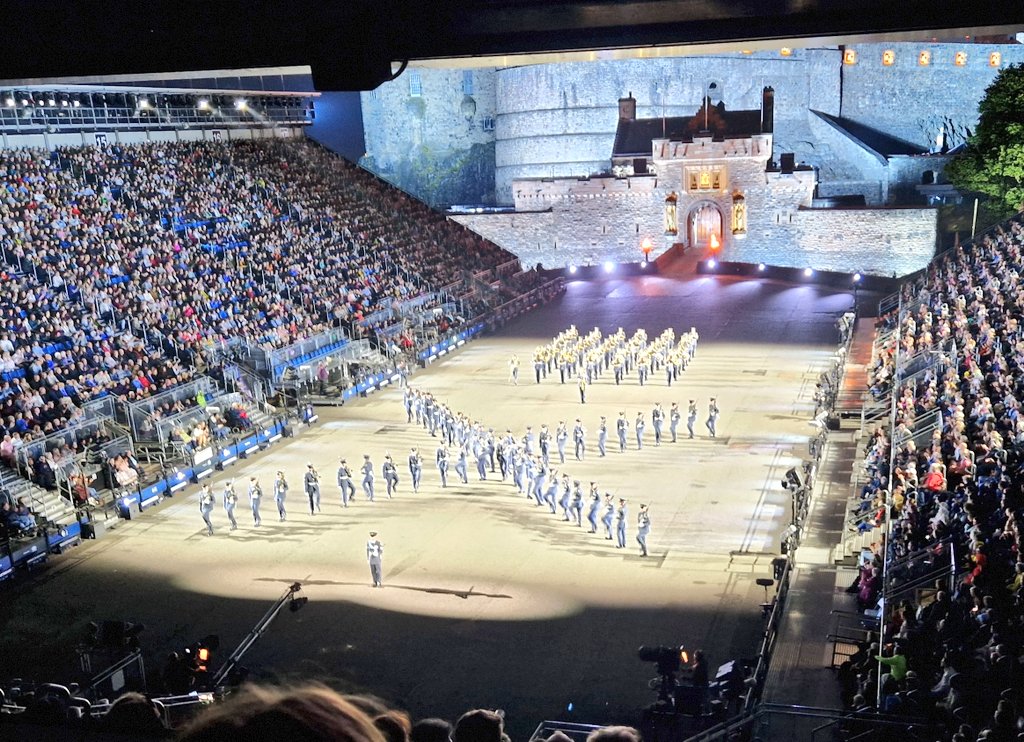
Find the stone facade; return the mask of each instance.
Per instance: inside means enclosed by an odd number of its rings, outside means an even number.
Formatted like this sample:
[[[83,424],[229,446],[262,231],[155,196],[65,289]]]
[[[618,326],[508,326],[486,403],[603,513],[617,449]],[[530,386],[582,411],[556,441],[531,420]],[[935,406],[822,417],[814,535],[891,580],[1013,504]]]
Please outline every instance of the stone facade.
[[[810,111],[848,118],[925,149],[934,148],[937,135],[944,130],[948,146],[957,145],[977,122],[977,104],[999,68],[988,65],[991,52],[999,52],[1001,66],[1024,62],[1024,44],[931,44],[902,42],[861,44],[844,48],[857,56],[854,64],[843,64],[843,48],[794,49],[788,58],[773,52],[723,54],[680,58],[530,65],[511,68],[472,70],[475,110],[471,122],[463,111],[462,70],[411,70],[362,98],[369,167],[434,204],[440,200],[424,190],[441,180],[444,192],[465,195],[464,202],[512,204],[512,181],[517,178],[583,177],[608,171],[617,118],[616,100],[630,92],[637,98],[638,117],[693,115],[709,85],[733,108],[756,108],[763,85],[775,88],[775,158],[785,151],[818,170],[820,196],[861,194],[871,205],[912,193],[912,184],[890,169],[886,186],[868,176],[856,157],[851,162],[843,133],[827,131],[811,118]],[[411,72],[417,71],[422,89],[419,103],[410,101]],[[882,65],[882,54],[891,51],[893,64]],[[957,51],[965,54],[963,67],[954,64]],[[928,52],[929,65],[919,65],[920,52]],[[909,170],[934,168],[910,165]]]
[[[765,187],[777,201],[777,208],[764,211],[748,210],[748,235],[740,241],[726,236],[720,256],[724,260],[882,275],[903,275],[923,268],[935,254],[937,211],[929,208],[819,209],[803,207],[783,200],[803,191],[806,186],[780,177]],[[654,187],[654,176],[623,179],[560,180],[542,183],[547,210],[499,214],[461,215],[450,217],[516,254],[525,266],[557,267],[598,264],[604,261],[637,262],[642,258],[640,247],[645,237],[652,238],[654,259],[676,241],[664,237],[663,221],[665,189]],[[721,198],[714,201],[722,211],[728,208],[728,202]]]
[[[682,139],[652,139],[649,156],[639,163],[647,174],[577,179],[517,179],[512,186],[517,214],[460,215],[452,218],[517,254],[523,263],[551,268],[605,262],[638,262],[643,258],[642,245],[651,248],[647,257],[655,258],[674,244],[725,260],[827,270],[901,275],[922,268],[933,256],[936,239],[937,213],[934,209],[815,209],[816,172],[808,167],[777,167],[771,160],[773,145],[771,132],[715,137],[699,131]],[[620,132],[637,131],[626,146],[639,146],[639,137],[652,128],[650,122],[634,121],[627,112],[619,123]],[[886,169],[886,159],[876,155],[864,164]],[[752,112],[740,111],[734,121],[750,120]],[[618,169],[627,168],[627,158],[618,158]],[[633,111],[633,99],[626,99],[624,110]]]
[[[362,163],[376,173],[434,206],[494,201],[494,176],[495,70],[490,67],[470,70],[411,69],[395,80],[361,95],[366,151]]]
[[[881,130],[897,138],[928,148],[935,147],[937,138],[943,131],[949,147],[960,145],[978,122],[977,105],[1000,68],[1024,62],[1024,44],[930,44],[901,42],[897,43],[855,45],[847,48],[856,53],[855,63],[841,65],[842,116]],[[882,54],[892,52],[892,65],[882,65]],[[1000,54],[999,66],[990,65],[991,53]],[[956,64],[958,52],[963,54],[963,67]],[[928,54],[928,64],[921,64],[922,51]]]
[[[839,49],[796,49],[788,59],[769,53],[720,55],[650,60],[630,60],[536,65],[497,70],[496,194],[500,203],[512,203],[511,183],[515,178],[582,176],[607,172],[618,118],[618,99],[630,92],[637,99],[637,118],[692,115],[713,83],[712,103],[725,99],[733,109],[756,109],[760,104],[762,87],[771,84],[775,89],[776,130],[784,130],[789,120],[800,120],[809,108],[839,115],[840,101],[835,72],[841,61]]]

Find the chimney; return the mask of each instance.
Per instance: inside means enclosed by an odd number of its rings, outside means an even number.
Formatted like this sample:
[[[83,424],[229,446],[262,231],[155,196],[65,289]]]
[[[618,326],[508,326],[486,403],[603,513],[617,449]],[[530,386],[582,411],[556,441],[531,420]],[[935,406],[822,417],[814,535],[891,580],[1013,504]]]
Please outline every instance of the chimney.
[[[631,92],[630,92],[627,97],[619,99],[619,120],[625,120],[632,121],[636,119],[636,101]]]
[[[761,119],[761,133],[773,133],[774,115],[774,89],[770,86],[763,87],[762,96]]]

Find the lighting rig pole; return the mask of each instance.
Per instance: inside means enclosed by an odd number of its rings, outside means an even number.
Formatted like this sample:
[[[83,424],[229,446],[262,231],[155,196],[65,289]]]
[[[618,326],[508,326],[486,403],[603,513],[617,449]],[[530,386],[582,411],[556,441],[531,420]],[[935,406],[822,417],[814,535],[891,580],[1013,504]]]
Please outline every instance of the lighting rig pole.
[[[301,608],[309,599],[305,597],[295,597],[301,589],[301,583],[295,581],[271,607],[236,648],[210,681],[211,688],[215,689],[223,685],[226,680],[234,670],[243,656],[267,630],[272,622],[286,605],[294,612]]]

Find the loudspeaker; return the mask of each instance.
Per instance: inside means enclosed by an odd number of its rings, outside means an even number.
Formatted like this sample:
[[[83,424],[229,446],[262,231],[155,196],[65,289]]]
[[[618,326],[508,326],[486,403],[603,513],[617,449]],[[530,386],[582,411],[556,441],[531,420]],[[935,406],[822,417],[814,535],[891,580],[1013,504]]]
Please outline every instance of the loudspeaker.
[[[94,539],[102,538],[105,534],[107,527],[105,521],[92,521],[81,524],[81,534],[83,538]]]

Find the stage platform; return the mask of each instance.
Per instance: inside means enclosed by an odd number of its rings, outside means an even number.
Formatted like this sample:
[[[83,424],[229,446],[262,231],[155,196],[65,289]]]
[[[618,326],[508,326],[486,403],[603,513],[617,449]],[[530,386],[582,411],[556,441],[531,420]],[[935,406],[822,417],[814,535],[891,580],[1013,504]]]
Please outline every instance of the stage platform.
[[[541,719],[637,723],[640,708],[656,700],[647,683],[657,672],[635,656],[641,643],[705,648],[713,665],[755,654],[760,639],[762,590],[754,579],[769,576],[791,508],[779,480],[806,456],[815,381],[836,350],[835,320],[853,305],[851,294],[813,286],[689,274],[671,267],[661,275],[569,282],[565,296],[415,374],[410,382],[498,431],[582,419],[589,432],[586,459],[564,464],[570,476],[629,500],[630,525],[626,550],[547,513],[501,481],[455,483],[442,490],[433,461],[437,440],[405,419],[400,390],[394,387],[337,408],[322,408],[315,427],[212,478],[218,497],[213,538],[205,535],[194,487],[61,559],[34,582],[17,585],[0,608],[0,648],[6,675],[66,679],[75,666],[73,650],[90,620],[124,619],[146,623],[142,639],[154,680],[165,655],[212,632],[220,636],[225,656],[290,583],[300,581],[310,602],[299,612],[283,614],[243,661],[256,679],[318,678],[348,691],[373,693],[418,715],[454,716],[473,706],[504,708],[513,740],[523,740]],[[530,361],[533,348],[572,324],[582,331],[644,328],[652,338],[668,327],[701,333],[695,361],[670,389],[659,372],[642,388],[633,377],[617,388],[609,373],[592,386],[582,406],[574,383],[558,384],[557,373],[536,385]],[[649,414],[655,403],[685,405],[696,398],[701,412],[696,439],[654,446]],[[377,501],[342,508],[333,476],[341,455],[356,469],[369,453],[377,471]],[[631,422],[641,410],[649,420],[645,448],[619,453],[612,433],[607,458],[597,458],[596,431],[600,414],[612,422],[622,410]],[[244,505],[247,477],[257,475],[267,493],[277,469],[285,471],[291,487],[287,522],[278,522],[270,494],[263,501],[263,526],[255,529]],[[384,544],[384,589],[371,589],[364,544],[373,529]],[[322,512],[311,517],[300,484],[308,461],[324,474]],[[218,493],[229,476],[237,482],[240,529],[229,532]],[[639,503],[651,505],[650,557],[640,558],[634,538]],[[419,446],[425,461],[422,491],[413,495],[405,461],[411,446]],[[400,492],[388,501],[379,469],[388,451],[399,464]],[[703,426],[710,395],[719,398],[719,438],[712,440]],[[515,352],[523,365],[518,387],[508,383],[508,361]]]

